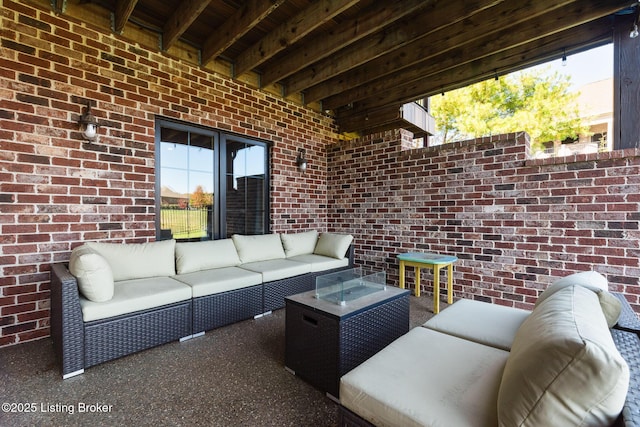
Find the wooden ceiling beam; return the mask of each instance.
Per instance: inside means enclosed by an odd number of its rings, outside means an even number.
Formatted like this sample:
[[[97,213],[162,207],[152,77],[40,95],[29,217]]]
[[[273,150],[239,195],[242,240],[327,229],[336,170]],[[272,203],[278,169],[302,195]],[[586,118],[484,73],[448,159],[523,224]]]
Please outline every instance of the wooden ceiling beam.
[[[395,1],[376,2],[362,14],[348,22],[343,23],[330,34],[322,34],[308,41],[294,52],[269,64],[262,74],[262,85],[269,85],[285,78],[318,61],[363,38],[376,32],[398,20],[411,15],[428,4],[437,0],[393,0]]]
[[[134,10],[138,0],[118,0],[116,4],[115,12],[114,17],[113,29],[115,33],[120,34],[123,32],[125,26]]]
[[[487,36],[509,27],[515,27],[545,13],[549,13],[558,7],[577,2],[574,0],[559,1],[547,0],[527,3],[506,2],[482,11],[468,20],[440,29],[401,48],[371,61],[355,69],[337,76],[305,90],[305,101],[310,102],[315,102],[382,77],[419,63],[423,63],[431,58],[480,38],[487,39]],[[332,109],[345,104],[338,104],[342,98],[334,97],[323,103],[323,108]],[[550,8],[549,3],[554,4]]]
[[[342,131],[351,132],[371,127],[366,117],[378,109],[387,110],[386,105],[402,105],[404,99],[418,99],[435,95],[494,77],[497,71],[504,74],[542,63],[557,58],[564,51],[571,53],[599,46],[612,40],[611,17],[605,17],[570,29],[514,47],[510,49],[477,59],[471,62],[440,70],[432,69],[424,69],[425,75],[423,79],[398,87],[381,102],[377,99],[367,100],[355,104],[353,108],[340,110],[336,119]]]
[[[386,126],[387,124],[396,122],[401,118],[400,109],[400,104],[389,106],[369,112],[364,112],[342,118],[337,120],[339,131],[344,133],[355,132],[361,132],[367,130]]]
[[[527,21],[527,26],[519,25],[515,27],[505,27],[498,32],[474,40],[474,41],[446,51],[435,56],[430,56],[423,61],[405,69],[344,91],[338,95],[323,100],[323,109],[333,109],[360,100],[377,96],[384,97],[384,90],[394,90],[402,86],[418,80],[422,80],[431,73],[447,69],[542,38],[546,36],[558,33],[586,22],[610,15],[620,9],[620,5],[625,5],[628,0],[581,0],[580,2],[569,5]],[[571,21],[565,20],[567,16],[579,17]]]
[[[271,32],[237,57],[235,61],[235,75],[239,76],[257,67],[278,53],[287,48],[348,8],[356,4],[360,0],[320,0],[313,3],[303,11],[294,16]]]
[[[434,32],[466,19],[484,10],[502,2],[501,0],[477,0],[473,6],[465,2],[441,0],[429,4],[425,10],[415,16],[401,20],[392,26],[348,46],[330,57],[315,63],[285,80],[285,87],[288,94],[299,92],[337,75],[344,73],[378,57],[394,51],[417,39],[426,37]]]
[[[287,0],[249,0],[239,9],[220,27],[211,33],[204,43],[202,51],[202,63],[205,64],[217,58],[228,48],[262,21]]]
[[[428,97],[437,95],[495,77],[496,74],[503,75],[550,61],[559,58],[560,52],[565,52],[569,55],[601,46],[610,42],[612,34],[611,29],[605,27],[612,21],[607,21],[605,25],[593,22],[585,25],[585,31],[579,30],[577,34],[570,30],[561,36],[555,35],[539,40],[536,47],[528,45],[522,46],[471,62],[462,66],[453,68],[433,75],[428,78],[429,82],[428,87],[422,87],[423,97]],[[595,30],[599,30],[600,34],[594,34]],[[518,65],[514,65],[515,61],[521,61]]]
[[[167,50],[175,44],[180,37],[191,25],[211,2],[213,0],[187,0],[181,2],[179,7],[175,10],[173,14],[166,22],[163,28],[162,43],[163,50]]]

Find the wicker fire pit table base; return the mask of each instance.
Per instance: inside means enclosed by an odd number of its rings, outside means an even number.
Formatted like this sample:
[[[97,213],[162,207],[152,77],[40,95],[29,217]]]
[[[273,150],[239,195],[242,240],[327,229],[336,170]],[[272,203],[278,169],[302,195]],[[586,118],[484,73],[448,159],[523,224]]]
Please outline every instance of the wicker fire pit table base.
[[[339,381],[342,376],[372,356],[409,330],[409,291],[393,287],[386,286],[371,293],[364,292],[359,288],[353,288],[349,292],[359,297],[342,304],[317,297],[316,291],[305,292],[285,298],[286,310],[285,364],[287,369],[335,399],[339,399]]]

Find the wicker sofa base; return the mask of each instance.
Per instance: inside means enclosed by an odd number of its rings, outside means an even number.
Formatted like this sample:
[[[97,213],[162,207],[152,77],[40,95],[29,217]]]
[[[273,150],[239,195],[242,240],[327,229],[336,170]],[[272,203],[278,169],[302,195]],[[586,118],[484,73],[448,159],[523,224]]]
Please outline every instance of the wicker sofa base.
[[[264,284],[264,311],[267,312],[283,308],[285,305],[285,297],[313,289],[315,282],[312,277],[312,273],[307,274],[270,282]]]
[[[194,298],[193,301],[193,331],[195,334],[220,327],[251,318],[263,313],[263,284],[217,294]]]
[[[84,364],[86,368],[133,353],[147,349],[191,335],[192,304],[190,300],[130,314],[91,322],[84,323],[85,349]]]
[[[376,427],[369,422],[343,406],[339,404],[338,421],[338,426],[343,427]]]

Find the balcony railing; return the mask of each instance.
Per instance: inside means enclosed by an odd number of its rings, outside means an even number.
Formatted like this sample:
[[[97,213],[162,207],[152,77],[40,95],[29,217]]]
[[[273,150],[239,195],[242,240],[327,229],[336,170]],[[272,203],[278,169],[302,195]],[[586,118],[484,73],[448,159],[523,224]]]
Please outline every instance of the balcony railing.
[[[416,102],[412,102],[403,105],[400,112],[401,118],[405,123],[402,127],[407,129],[413,132],[415,137],[419,137],[427,135],[431,135],[435,134],[435,120],[423,106]]]

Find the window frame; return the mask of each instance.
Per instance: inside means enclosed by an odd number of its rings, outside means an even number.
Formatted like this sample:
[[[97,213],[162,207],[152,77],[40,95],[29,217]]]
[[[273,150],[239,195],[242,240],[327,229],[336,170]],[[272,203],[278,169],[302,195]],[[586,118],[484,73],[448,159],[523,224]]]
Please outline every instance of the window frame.
[[[214,206],[212,214],[212,232],[210,238],[186,239],[176,239],[177,241],[214,240],[227,238],[227,191],[226,179],[227,175],[226,157],[227,153],[227,145],[230,141],[264,147],[264,168],[265,174],[263,188],[265,194],[263,220],[264,225],[263,234],[269,233],[271,229],[270,217],[271,197],[270,174],[270,161],[272,142],[261,139],[187,122],[161,117],[156,117],[155,122],[154,152],[155,170],[155,194],[154,198],[156,214],[155,219],[155,229],[156,240],[165,240],[169,237],[162,236],[161,221],[161,185],[162,181],[161,144],[161,128],[169,128],[174,130],[200,134],[212,137],[214,141],[213,190],[213,196]]]

